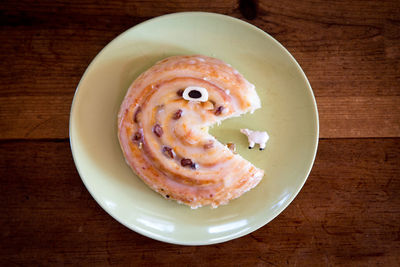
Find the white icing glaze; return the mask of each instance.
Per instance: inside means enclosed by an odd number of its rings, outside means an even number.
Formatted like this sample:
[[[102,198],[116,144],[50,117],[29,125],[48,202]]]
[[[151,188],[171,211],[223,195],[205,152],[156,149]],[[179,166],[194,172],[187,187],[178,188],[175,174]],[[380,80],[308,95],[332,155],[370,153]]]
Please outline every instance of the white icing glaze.
[[[260,148],[260,150],[263,150],[264,149],[266,144],[269,139],[269,135],[264,130],[263,132],[259,131],[254,131],[247,129],[241,129],[240,132],[244,134],[248,137],[249,147],[249,148],[253,148],[255,144],[259,144]]]
[[[241,90],[237,90],[235,86],[228,86],[231,82],[218,81],[216,77],[201,73],[193,72],[191,68],[171,70],[173,61],[169,60],[164,63],[165,72],[160,72],[155,65],[154,76],[144,73],[129,93],[129,98],[125,99],[120,111],[120,129],[123,124],[127,125],[119,133],[120,142],[129,163],[140,176],[155,190],[159,192],[160,188],[174,188],[173,193],[199,197],[190,200],[178,201],[195,208],[210,204],[213,208],[227,203],[230,198],[235,198],[252,188],[261,180],[264,172],[245,161],[238,155],[232,156],[232,152],[221,144],[204,129],[230,117],[235,117],[259,107],[260,102],[255,91],[251,90],[248,82],[241,77],[229,77],[233,81],[241,81]],[[139,127],[143,127],[143,144],[152,154],[155,158],[150,160],[144,150],[142,154],[143,161],[138,161],[132,153],[131,134],[123,130],[132,126],[132,114],[139,106],[135,102],[133,111],[127,117],[125,112],[146,86],[151,85],[153,94],[146,101],[145,105],[140,104],[142,114]],[[189,87],[194,85],[204,88],[208,91],[208,97],[215,102],[216,108],[220,105],[224,107],[220,115],[216,116],[214,112],[204,108],[204,104],[200,104],[198,99],[186,101],[176,97],[176,92],[180,89]],[[150,175],[146,164],[151,165],[153,160],[160,163],[165,169],[167,178],[163,180],[163,184],[151,184]],[[212,179],[208,189],[200,194],[197,186],[188,185],[178,180],[168,179],[176,173],[194,180],[200,181]],[[242,182],[240,190],[236,189],[232,194],[225,191],[218,191],[220,195],[216,196],[215,192],[221,188],[224,183],[234,186],[241,177],[246,177],[248,182]],[[199,168],[195,170],[181,166],[180,161],[182,157],[193,159],[199,164]],[[161,137],[157,137],[152,130],[154,123],[153,118],[162,126],[164,133]],[[172,148],[175,155],[173,159],[166,158],[162,151],[163,145]],[[214,144],[212,148],[206,151],[203,147],[204,140],[213,140]],[[241,107],[241,97],[252,104],[246,109]],[[182,109],[182,116],[177,120],[171,118],[178,109]],[[161,83],[160,81],[176,77],[181,78],[171,83]],[[139,125],[133,124],[133,131],[136,131]],[[231,89],[232,93],[229,98],[225,96]],[[199,80],[195,83],[191,82],[192,77]],[[195,58],[196,63],[201,62],[200,57]],[[209,60],[202,64],[210,64]],[[165,196],[165,192],[159,193]],[[211,200],[207,200],[210,196]]]

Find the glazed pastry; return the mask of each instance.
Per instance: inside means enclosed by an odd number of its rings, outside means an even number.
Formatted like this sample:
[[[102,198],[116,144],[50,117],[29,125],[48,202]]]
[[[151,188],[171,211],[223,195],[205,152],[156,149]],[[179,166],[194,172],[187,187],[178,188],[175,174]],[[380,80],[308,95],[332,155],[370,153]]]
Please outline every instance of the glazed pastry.
[[[206,205],[216,207],[238,197],[258,184],[264,175],[264,171],[254,166],[226,146],[220,143],[208,133],[208,127],[225,119],[251,112],[260,107],[260,101],[253,85],[229,65],[220,60],[204,56],[176,56],[162,60],[138,77],[130,87],[121,106],[118,118],[118,135],[121,147],[127,162],[134,171],[146,184],[166,198],[173,199],[195,208]]]

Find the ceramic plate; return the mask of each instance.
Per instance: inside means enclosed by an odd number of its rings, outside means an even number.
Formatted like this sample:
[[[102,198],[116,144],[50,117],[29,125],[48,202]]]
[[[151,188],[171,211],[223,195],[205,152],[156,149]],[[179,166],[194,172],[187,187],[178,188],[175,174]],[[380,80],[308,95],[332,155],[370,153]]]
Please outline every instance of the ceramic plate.
[[[200,245],[224,242],[247,234],[265,225],[285,209],[298,193],[305,182],[313,164],[318,142],[318,119],[316,105],[312,90],[303,71],[287,50],[268,34],[246,22],[230,17],[212,13],[191,12],[171,14],[155,18],[140,24],[124,32],[110,43],[99,53],[86,70],[77,88],[71,109],[70,124],[70,140],[75,164],[86,187],[102,208],[123,225],[143,235],[165,242],[190,245]],[[219,126],[215,126],[210,132],[222,142],[235,142],[240,154],[258,167],[265,170],[266,175],[257,187],[227,205],[214,209],[205,207],[194,210],[166,199],[151,190],[134,174],[125,162],[117,137],[117,112],[128,88],[138,75],[160,60],[169,56],[201,54],[218,58],[230,64],[255,85],[262,102],[262,108],[251,114],[225,121]],[[249,150],[246,137],[239,132],[240,127],[267,131],[271,137],[264,152],[257,149]]]

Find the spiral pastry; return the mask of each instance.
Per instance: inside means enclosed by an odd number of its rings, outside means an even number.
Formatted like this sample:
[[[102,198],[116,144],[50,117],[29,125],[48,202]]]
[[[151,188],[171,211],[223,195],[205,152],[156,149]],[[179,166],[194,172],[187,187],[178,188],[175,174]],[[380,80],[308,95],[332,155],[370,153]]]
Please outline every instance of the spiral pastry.
[[[247,112],[251,112],[260,107],[260,101],[254,87],[239,73],[229,65],[218,59],[199,55],[195,56],[178,56],[170,57],[159,62],[138,77],[130,87],[123,101],[118,116],[118,138],[127,163],[146,184],[166,198],[173,199],[195,208],[206,205],[216,207],[238,197],[258,184],[264,175],[264,171],[257,168],[217,140],[208,133],[208,127],[227,118],[238,116]]]

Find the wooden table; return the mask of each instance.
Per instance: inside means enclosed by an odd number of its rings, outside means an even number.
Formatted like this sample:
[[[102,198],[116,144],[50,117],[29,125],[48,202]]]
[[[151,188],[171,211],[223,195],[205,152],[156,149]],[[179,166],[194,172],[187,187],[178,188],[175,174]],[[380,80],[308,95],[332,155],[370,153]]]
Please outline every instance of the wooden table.
[[[1,234],[0,265],[129,265],[239,265],[243,266],[268,265],[332,266],[341,264],[356,266],[374,265],[399,266],[400,257],[400,1],[349,1],[259,1],[259,7],[256,14],[246,0],[241,7],[235,0],[201,1],[172,0],[108,1],[21,1],[4,1],[0,4],[1,24],[0,62],[1,66],[0,117]],[[199,10],[220,13],[246,20],[271,34],[291,52],[306,72],[316,96],[320,115],[320,142],[315,165],[303,189],[290,206],[269,224],[247,236],[221,244],[206,246],[179,246],[155,241],[129,230],[110,217],[92,198],[84,186],[74,166],[69,145],[68,132],[69,111],[75,89],[85,69],[100,49],[121,32],[152,17],[174,12]]]

